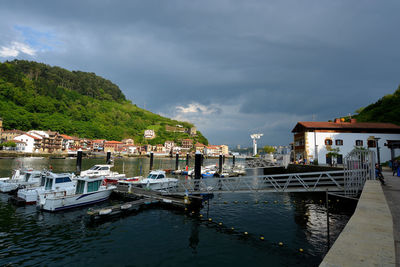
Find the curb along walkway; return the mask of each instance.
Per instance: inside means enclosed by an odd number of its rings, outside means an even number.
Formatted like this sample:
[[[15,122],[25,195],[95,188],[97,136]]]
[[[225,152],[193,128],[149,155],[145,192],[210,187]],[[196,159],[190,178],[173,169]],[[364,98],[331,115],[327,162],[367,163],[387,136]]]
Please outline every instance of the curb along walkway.
[[[331,248],[328,252],[319,267],[324,267],[383,266],[395,266],[395,252],[393,232],[393,222],[391,212],[385,196],[382,187],[378,181],[370,180],[366,182],[356,209],[353,215]]]
[[[396,266],[400,267],[400,177],[394,176],[393,177],[392,172],[383,172],[384,178],[385,176],[385,181],[386,185],[382,186],[383,190],[385,196],[392,215],[393,221],[393,226],[394,238],[396,258]]]

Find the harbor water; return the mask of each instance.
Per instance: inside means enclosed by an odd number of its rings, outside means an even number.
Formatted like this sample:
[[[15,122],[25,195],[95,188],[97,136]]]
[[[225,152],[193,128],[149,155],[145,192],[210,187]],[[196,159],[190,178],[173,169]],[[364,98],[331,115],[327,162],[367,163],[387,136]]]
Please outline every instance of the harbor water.
[[[157,207],[145,210],[133,215],[114,219],[97,224],[88,223],[86,214],[88,207],[54,213],[37,211],[35,206],[15,207],[7,202],[9,195],[0,193],[0,265],[17,266],[206,266],[318,266],[327,250],[327,233],[325,201],[325,194],[311,193],[282,194],[277,193],[238,194],[217,194],[204,205],[199,214],[185,214],[180,211],[163,209]],[[22,165],[36,169],[51,168],[56,172],[74,172],[76,159],[18,158],[14,159],[0,159],[0,177],[10,176],[12,170]],[[354,211],[356,202],[332,198],[330,204],[330,237],[331,243],[336,239]],[[115,159],[115,170],[133,176],[148,172],[149,158]],[[172,159],[161,159],[155,158],[154,168],[174,168],[176,162]],[[84,159],[82,163],[83,170],[104,162],[103,159]],[[110,200],[94,207],[110,205],[114,200]],[[207,160],[206,164],[216,163],[218,160]]]

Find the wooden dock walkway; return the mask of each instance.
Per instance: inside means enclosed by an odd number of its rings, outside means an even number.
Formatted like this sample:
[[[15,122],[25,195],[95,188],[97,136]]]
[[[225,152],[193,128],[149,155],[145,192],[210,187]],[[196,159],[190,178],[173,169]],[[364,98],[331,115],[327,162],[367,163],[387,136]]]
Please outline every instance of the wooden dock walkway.
[[[166,205],[172,207],[187,210],[190,208],[193,209],[201,205],[202,197],[198,196],[185,196],[179,195],[175,196],[169,195],[163,195],[162,192],[155,191],[142,188],[132,187],[125,185],[118,185],[117,189],[115,193],[121,196],[123,199],[132,201],[125,202],[111,206],[98,209],[89,209],[87,214],[93,222],[94,221],[127,214],[138,211],[143,207],[147,205],[154,204]]]

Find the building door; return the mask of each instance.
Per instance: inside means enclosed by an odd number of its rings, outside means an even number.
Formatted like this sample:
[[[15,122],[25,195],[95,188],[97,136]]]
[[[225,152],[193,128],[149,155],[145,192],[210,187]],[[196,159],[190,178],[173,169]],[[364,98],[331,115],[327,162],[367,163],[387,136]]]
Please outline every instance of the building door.
[[[337,154],[337,164],[343,164],[343,155],[339,154],[338,156]]]
[[[332,157],[327,155],[326,156],[326,164],[331,165],[332,163]]]

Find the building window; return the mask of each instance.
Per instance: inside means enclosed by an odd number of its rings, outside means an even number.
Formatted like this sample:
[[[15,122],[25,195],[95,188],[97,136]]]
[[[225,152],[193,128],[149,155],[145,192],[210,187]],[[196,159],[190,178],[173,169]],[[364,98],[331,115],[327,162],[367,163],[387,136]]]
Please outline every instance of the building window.
[[[344,140],[339,139],[335,140],[335,144],[338,146],[342,146],[343,145],[343,141]]]
[[[355,145],[358,146],[363,146],[363,141],[361,140],[356,140]]]
[[[376,147],[376,144],[375,140],[368,140],[368,147]]]
[[[325,139],[325,145],[330,146],[333,144],[332,140],[330,139]]]

